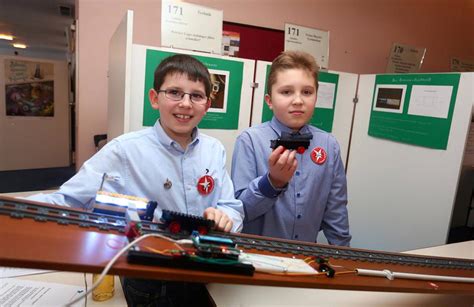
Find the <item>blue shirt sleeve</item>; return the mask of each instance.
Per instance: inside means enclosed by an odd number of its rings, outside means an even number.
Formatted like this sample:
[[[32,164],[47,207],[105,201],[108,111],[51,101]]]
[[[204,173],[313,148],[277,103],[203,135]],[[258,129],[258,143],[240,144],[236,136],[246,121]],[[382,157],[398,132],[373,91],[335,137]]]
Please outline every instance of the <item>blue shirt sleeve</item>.
[[[125,164],[121,157],[121,150],[119,142],[111,141],[90,159],[84,163],[76,175],[62,185],[58,191],[50,194],[38,194],[30,196],[27,199],[59,205],[69,206],[77,208],[90,209],[91,206],[97,192],[100,188],[103,174],[106,173],[113,179],[106,183],[108,191],[114,192],[118,192],[124,184],[124,176],[123,171],[125,168]]]
[[[235,197],[243,202],[244,206],[245,216],[245,221],[252,221],[272,209],[276,202],[276,198],[281,191],[274,189],[268,179],[267,174],[258,177],[258,172],[256,168],[255,154],[251,138],[248,133],[244,132],[237,138],[232,159],[232,166],[231,175],[235,190]]]

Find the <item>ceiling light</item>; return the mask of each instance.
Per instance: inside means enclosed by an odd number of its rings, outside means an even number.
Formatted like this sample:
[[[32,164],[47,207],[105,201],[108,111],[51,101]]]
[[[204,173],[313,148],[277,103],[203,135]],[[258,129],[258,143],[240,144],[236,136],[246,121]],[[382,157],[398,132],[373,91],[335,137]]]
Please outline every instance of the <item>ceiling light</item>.
[[[13,36],[11,35],[4,34],[0,34],[0,39],[12,41],[10,40],[13,40]]]
[[[27,48],[27,46],[25,44],[15,43],[14,42],[13,47],[23,49]]]

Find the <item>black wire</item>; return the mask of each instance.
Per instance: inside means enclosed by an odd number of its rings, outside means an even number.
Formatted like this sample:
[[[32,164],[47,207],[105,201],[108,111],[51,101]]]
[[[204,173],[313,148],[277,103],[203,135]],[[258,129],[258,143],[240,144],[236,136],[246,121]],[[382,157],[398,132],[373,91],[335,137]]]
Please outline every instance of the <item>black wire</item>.
[[[86,273],[84,273],[84,278],[85,290],[86,294],[88,290],[87,280]],[[85,297],[85,305],[83,306],[87,307],[87,294]]]

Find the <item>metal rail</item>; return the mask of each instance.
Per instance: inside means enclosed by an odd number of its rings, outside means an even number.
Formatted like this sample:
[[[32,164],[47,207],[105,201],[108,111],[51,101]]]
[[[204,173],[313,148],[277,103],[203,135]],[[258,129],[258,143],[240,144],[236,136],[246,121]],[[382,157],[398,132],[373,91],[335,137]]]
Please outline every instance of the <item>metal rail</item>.
[[[333,246],[323,246],[305,242],[291,241],[262,237],[249,236],[211,231],[211,234],[229,238],[233,240],[241,248],[272,252],[286,253],[294,255],[311,256],[359,261],[429,267],[451,269],[474,270],[474,260],[422,256],[406,254],[344,248]],[[25,218],[30,218],[40,222],[54,222],[64,225],[76,225],[81,227],[94,228],[104,231],[115,231],[124,233],[126,224],[125,218],[79,211],[66,207],[49,207],[42,205],[33,204],[19,200],[6,200],[0,199],[0,214],[20,219]],[[142,226],[143,233],[159,233],[176,239],[186,237],[186,234],[172,234],[161,228],[160,224],[143,221]]]

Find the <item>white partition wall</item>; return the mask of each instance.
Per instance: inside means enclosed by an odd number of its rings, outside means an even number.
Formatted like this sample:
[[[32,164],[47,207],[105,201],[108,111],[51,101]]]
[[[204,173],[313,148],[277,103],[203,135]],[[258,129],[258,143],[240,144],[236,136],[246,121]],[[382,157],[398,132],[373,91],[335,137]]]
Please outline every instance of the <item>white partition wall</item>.
[[[353,238],[351,243],[352,247],[392,251],[400,251],[445,244],[448,234],[453,207],[471,115],[473,100],[474,73],[462,73],[460,78],[448,143],[446,150],[427,148],[369,136],[368,130],[375,84],[376,75],[361,75],[359,85],[359,102],[356,109],[349,162],[347,171],[349,195],[349,214],[351,231]]]
[[[255,88],[252,107],[252,111],[251,126],[254,126],[258,124],[262,123],[262,114],[264,101],[264,97],[266,93],[266,84],[267,70],[271,63],[266,61],[256,61],[255,74],[255,83],[259,85]]]
[[[240,91],[240,106],[237,112],[232,116],[238,116],[238,122],[235,127],[230,129],[208,128],[201,128],[201,132],[219,139],[225,147],[227,154],[227,167],[230,172],[231,156],[233,151],[235,140],[242,130],[248,127],[250,120],[251,97],[252,91],[251,84],[253,79],[254,65],[254,61],[237,58],[223,57],[219,56],[174,49],[164,48],[159,48],[148,46],[134,44],[132,50],[131,96],[130,105],[130,114],[129,112],[130,124],[129,131],[139,130],[144,128],[144,116],[145,104],[150,103],[145,95],[149,88],[145,89],[146,84],[145,79],[147,52],[151,50],[163,52],[178,53],[184,53],[204,57],[210,59],[222,60],[228,62],[242,63],[243,70],[242,73],[242,81]],[[231,78],[236,78],[231,74],[227,74],[227,85],[231,82]],[[211,114],[212,108],[204,118],[203,121]],[[216,113],[212,115],[220,115]]]
[[[354,74],[331,71],[329,73],[338,76],[336,99],[335,100],[334,115],[331,133],[335,136],[339,143],[341,148],[341,157],[345,165],[348,151],[353,107],[353,98],[355,97],[358,75]],[[262,123],[262,119],[264,100],[264,96],[266,92],[266,81],[267,69],[271,64],[271,62],[257,61],[255,82],[258,83],[258,87],[255,89],[252,110],[252,126]],[[319,111],[317,102],[316,113]]]
[[[108,121],[107,134],[109,140],[114,138],[126,132],[130,131],[129,126],[130,90],[132,47],[133,21],[133,11],[128,10],[126,14],[117,28],[112,37],[109,44],[108,82]]]

